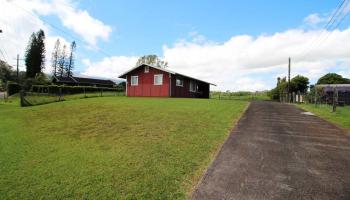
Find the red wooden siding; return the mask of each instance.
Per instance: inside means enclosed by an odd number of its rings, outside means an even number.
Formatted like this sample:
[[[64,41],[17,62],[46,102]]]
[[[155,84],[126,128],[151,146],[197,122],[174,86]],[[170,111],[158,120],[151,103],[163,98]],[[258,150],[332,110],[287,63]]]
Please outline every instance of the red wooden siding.
[[[138,68],[131,72],[127,74],[127,96],[143,96],[164,97],[168,97],[170,96],[169,91],[170,93],[170,74],[167,72],[162,71],[151,67],[149,67],[149,72],[145,73],[144,69],[145,67],[143,66]],[[157,74],[163,74],[163,84],[161,85],[154,85],[154,75],[156,75]],[[131,76],[138,76],[138,85],[136,86],[131,86]]]

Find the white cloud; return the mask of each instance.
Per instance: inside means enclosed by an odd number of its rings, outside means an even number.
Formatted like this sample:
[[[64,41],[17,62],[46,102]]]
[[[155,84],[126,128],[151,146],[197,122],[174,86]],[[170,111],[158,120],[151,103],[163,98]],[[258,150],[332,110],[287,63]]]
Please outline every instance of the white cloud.
[[[17,7],[11,3],[7,2],[2,2],[0,8],[0,12],[2,16],[0,19],[1,28],[4,32],[0,34],[0,49],[5,53],[5,58],[0,57],[2,59],[6,60],[10,65],[15,66],[16,63],[15,58],[18,53],[22,59],[23,58],[30,36],[33,32],[37,32],[39,29],[43,29],[46,34],[46,69],[43,71],[49,73],[51,69],[49,68],[51,55],[55,41],[59,38],[62,44],[70,45],[64,38],[51,33],[49,27],[37,16],[28,14],[28,13],[19,11]],[[20,71],[25,69],[23,60],[20,63]]]
[[[81,37],[89,46],[96,47],[98,39],[101,39],[106,41],[109,37],[112,31],[112,28],[101,21],[93,17],[85,10],[78,9],[75,3],[71,0],[10,0],[7,4],[12,4],[12,6],[16,8],[15,12],[21,12],[27,15],[29,15],[29,19],[36,15],[42,16],[43,15],[53,15],[57,16],[61,21],[62,25],[75,33]],[[55,28],[58,26],[54,24]],[[7,3],[0,3],[5,4]]]
[[[218,84],[218,87],[213,89],[237,91],[240,90],[248,90],[253,91],[267,89],[274,87],[276,80],[276,76],[286,76],[288,57],[292,57],[292,76],[300,74],[311,78],[311,81],[315,81],[322,75],[331,71],[338,72],[346,72],[345,76],[349,74],[348,66],[350,65],[350,44],[343,41],[350,41],[350,28],[343,30],[335,30],[330,33],[330,37],[324,42],[311,48],[309,48],[313,40],[319,36],[321,30],[312,30],[306,31],[299,29],[288,30],[270,35],[262,35],[257,37],[253,37],[248,35],[241,35],[235,36],[223,43],[203,42],[197,43],[192,40],[189,41],[181,40],[170,47],[165,45],[163,48],[163,58],[168,61],[171,69],[192,76]],[[106,58],[103,61],[94,63],[87,63],[88,69],[86,74],[103,76],[111,78],[115,78],[124,71],[134,65],[136,61],[136,57],[113,57],[112,59]],[[305,56],[303,52],[306,49],[310,50]]]
[[[88,59],[83,60],[83,62],[87,67],[85,71],[81,74],[83,75],[95,77],[103,77],[112,79],[116,79],[121,73],[126,71],[130,69],[132,67],[134,67],[138,59],[138,57],[130,56],[131,57],[125,56],[112,56],[114,57],[104,58],[102,61],[94,63],[92,62]]]
[[[304,20],[304,22],[305,24],[313,27],[314,26],[316,26],[320,24],[321,23],[325,22],[328,19],[325,17],[319,15],[321,14],[315,13],[308,15]]]
[[[86,10],[82,10],[75,8],[73,3],[68,0],[57,0],[52,4],[52,12],[58,15],[62,22],[64,26],[78,34],[80,37],[84,38],[84,40],[88,42],[88,44],[92,46],[96,46],[98,39],[107,40],[113,29],[99,20],[92,17]]]
[[[0,28],[4,31],[0,35],[0,48],[4,53],[5,59],[0,53],[0,59],[5,60],[14,67],[16,63],[15,58],[18,53],[22,59],[24,56],[25,50],[31,34],[38,31],[40,29],[44,29],[46,36],[46,69],[43,71],[47,73],[51,72],[50,65],[51,52],[52,52],[55,41],[59,38],[62,44],[66,44],[69,48],[69,42],[63,37],[56,34],[58,30],[53,30],[51,26],[46,23],[39,17],[43,15],[57,15],[62,20],[62,24],[68,28],[71,29],[83,38],[90,47],[96,47],[97,40],[100,39],[107,40],[111,32],[111,28],[100,21],[91,17],[87,11],[77,9],[75,4],[68,0],[54,0],[50,1],[46,0],[14,0],[10,1],[4,0],[0,0],[0,11],[1,15],[0,20]],[[20,60],[20,70],[25,70],[24,62]]]

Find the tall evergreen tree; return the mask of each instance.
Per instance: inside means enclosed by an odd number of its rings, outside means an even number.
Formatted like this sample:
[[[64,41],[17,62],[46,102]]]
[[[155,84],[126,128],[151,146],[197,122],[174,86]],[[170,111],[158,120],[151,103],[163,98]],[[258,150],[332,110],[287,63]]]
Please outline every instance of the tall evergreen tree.
[[[74,63],[75,63],[74,60],[75,62],[74,53],[76,48],[76,44],[74,40],[71,44],[70,49],[70,53],[67,70],[67,77],[69,77],[73,75]]]
[[[65,76],[66,74],[67,58],[66,45],[63,45],[63,47],[59,57],[58,66],[58,75],[61,77]]]
[[[26,76],[29,78],[34,78],[36,74],[41,73],[44,68],[45,64],[45,35],[43,30],[39,30],[37,33],[33,33],[30,38],[29,43],[27,47],[25,55],[26,71]]]
[[[60,41],[61,40],[57,39],[55,44],[54,49],[52,53],[52,60],[51,58],[52,66],[52,71],[54,76],[57,76],[58,66],[59,61],[60,57],[61,50],[60,49]]]
[[[37,34],[33,33],[32,34],[29,41],[25,54],[25,58],[26,72],[26,77],[33,77],[35,76],[34,67],[36,63],[35,62],[35,50],[36,40],[36,35]]]

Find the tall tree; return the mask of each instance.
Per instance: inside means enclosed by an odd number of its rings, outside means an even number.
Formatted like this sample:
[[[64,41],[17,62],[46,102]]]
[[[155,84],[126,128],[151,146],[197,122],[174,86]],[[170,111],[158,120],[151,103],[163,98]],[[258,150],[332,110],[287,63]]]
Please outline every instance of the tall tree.
[[[66,73],[67,59],[66,45],[63,45],[63,47],[60,54],[58,64],[58,75],[61,77],[65,76]]]
[[[60,54],[61,53],[60,46],[60,41],[58,38],[55,43],[54,49],[52,53],[52,59],[51,57],[52,67],[52,71],[54,76],[57,76],[58,62],[59,64]]]
[[[350,79],[344,78],[340,75],[335,73],[329,73],[320,78],[317,82],[317,84],[350,84]]]
[[[269,91],[268,95],[272,98],[271,99],[278,100],[281,98],[281,94],[283,96],[285,93],[286,95],[287,90],[287,86],[288,84],[286,80],[286,77],[280,78],[279,76],[277,79],[277,84],[275,88]]]
[[[41,73],[44,68],[45,64],[45,35],[43,30],[39,30],[37,33],[33,33],[30,38],[29,43],[27,47],[25,55],[26,71],[26,76],[29,78],[34,78],[37,73]]]
[[[308,87],[309,81],[310,80],[306,77],[299,75],[295,76],[295,77],[291,79],[291,92],[298,92],[305,93]]]
[[[36,41],[37,41],[35,32],[34,34],[33,32],[32,34],[29,41],[26,51],[25,56],[26,74],[27,77],[33,77],[35,76],[34,67],[36,65],[35,56]]]
[[[147,64],[153,66],[162,68],[166,68],[168,67],[168,63],[159,59],[157,55],[147,55],[140,57],[137,62],[136,65],[137,66],[138,66],[142,64]]]
[[[73,72],[72,72],[74,68],[75,59],[74,54],[76,48],[76,44],[74,40],[71,44],[70,49],[70,54],[67,67],[67,76],[69,77],[73,75]]]
[[[1,84],[5,85],[7,81],[12,80],[14,79],[12,75],[14,72],[11,66],[7,63],[4,61],[0,60],[0,84],[3,83]]]

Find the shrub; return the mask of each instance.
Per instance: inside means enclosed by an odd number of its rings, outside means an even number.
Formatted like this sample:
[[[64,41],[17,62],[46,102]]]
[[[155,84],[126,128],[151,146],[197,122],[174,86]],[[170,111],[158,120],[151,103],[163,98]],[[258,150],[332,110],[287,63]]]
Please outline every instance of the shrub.
[[[7,84],[7,92],[8,96],[10,96],[14,94],[19,93],[21,89],[21,87],[18,83],[10,81],[8,81]]]

